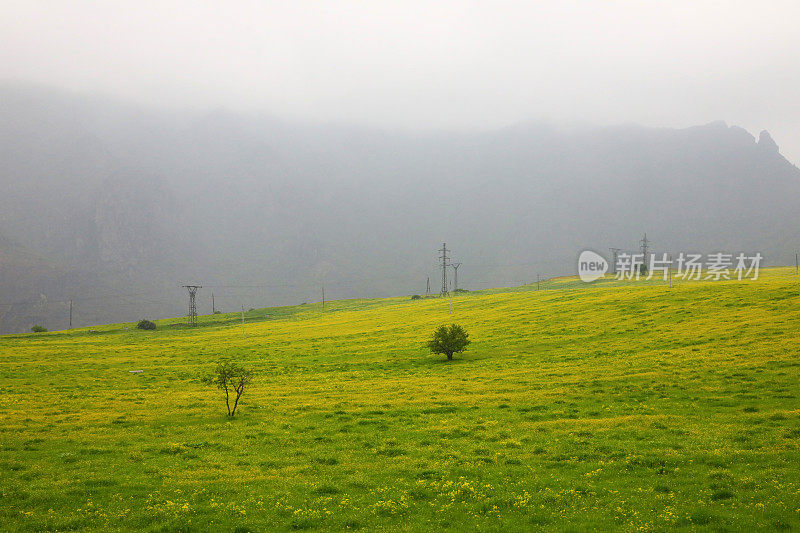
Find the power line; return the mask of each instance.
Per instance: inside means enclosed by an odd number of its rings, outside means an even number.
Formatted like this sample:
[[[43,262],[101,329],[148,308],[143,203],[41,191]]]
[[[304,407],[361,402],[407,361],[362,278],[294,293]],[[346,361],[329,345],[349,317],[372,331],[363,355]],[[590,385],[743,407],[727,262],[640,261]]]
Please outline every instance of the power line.
[[[56,300],[31,297],[9,302],[0,302],[0,306],[8,307],[8,311],[17,306],[35,305],[48,307],[57,306],[68,312],[71,303],[73,324],[76,311],[81,311],[81,303],[87,304],[91,302],[106,301],[114,301],[115,305],[130,306],[132,311],[141,312],[151,305],[165,308],[171,291],[165,288],[158,290],[127,293],[102,285],[95,290],[107,291],[107,294],[97,294],[89,296],[69,295],[69,298]],[[227,300],[244,296],[262,297],[255,294],[251,289],[281,289],[279,297],[284,300],[293,296],[299,296],[300,292],[295,290],[305,291],[311,288],[309,282],[293,283],[276,283],[274,279],[272,283],[265,283],[202,285],[193,285],[196,294],[198,288],[211,287],[241,289],[242,294],[236,294],[223,290],[221,295],[216,290],[212,294],[212,312],[216,311],[215,298],[220,297]],[[457,281],[458,268],[462,263],[450,264],[450,251],[444,242],[441,251],[443,289],[445,294],[450,293],[450,285],[447,276],[447,266],[453,266],[454,270],[453,289],[458,288]],[[364,292],[363,281],[383,282],[387,278],[358,278],[354,277],[345,281],[329,283],[333,286],[359,288]],[[473,280],[473,283],[498,287],[506,286],[508,282],[496,279],[481,281]],[[190,292],[190,304],[189,321],[196,324],[197,310],[197,301],[192,305]],[[392,279],[398,291],[406,290],[405,285],[411,290],[413,283],[397,283],[402,280]],[[430,276],[426,280],[426,294],[430,294]],[[87,305],[83,305],[83,312],[91,308]],[[383,297],[387,291],[380,291]],[[189,289],[188,285],[181,287]],[[277,292],[272,295],[278,296]]]
[[[88,303],[102,301],[116,301],[116,303],[134,306],[155,305],[162,305],[168,296],[168,289],[163,289],[133,293],[120,291],[107,287],[101,288],[108,293],[89,296],[74,295],[63,299],[48,299],[44,303],[40,297],[30,297],[4,302],[0,302],[0,306],[9,307],[43,304],[48,306],[57,305],[68,306],[71,300],[74,308],[81,303]],[[207,288],[212,287],[238,289],[268,289],[277,288],[290,289],[294,288],[309,289],[314,285],[310,283],[295,283],[293,284],[256,284],[196,285],[200,288]],[[215,309],[215,298],[233,298],[249,294],[250,293],[238,291],[232,292],[224,291],[220,293],[216,291],[213,294],[214,301],[212,304]],[[326,282],[326,285],[342,287],[361,288],[361,282],[353,280],[340,282]],[[387,278],[358,278],[363,281],[387,281]],[[481,283],[497,283],[497,279],[493,280],[474,281]],[[426,277],[426,290],[429,285],[430,277]],[[409,281],[407,284],[410,289],[413,282]],[[160,298],[151,297],[156,295],[164,297]],[[394,279],[390,281],[398,281]]]

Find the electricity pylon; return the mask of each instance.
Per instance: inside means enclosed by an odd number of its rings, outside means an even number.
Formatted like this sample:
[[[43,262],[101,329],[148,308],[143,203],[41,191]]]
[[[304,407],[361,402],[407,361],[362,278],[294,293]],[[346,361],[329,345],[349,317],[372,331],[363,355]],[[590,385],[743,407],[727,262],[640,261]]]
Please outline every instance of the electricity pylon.
[[[454,271],[454,277],[453,286],[454,292],[458,290],[458,267],[460,267],[462,263],[452,263],[451,266],[453,267]]]
[[[188,326],[196,326],[197,322],[197,318],[196,303],[195,298],[198,290],[203,286],[189,285],[182,286],[187,289],[189,293],[189,303]]]
[[[439,258],[441,261],[442,273],[442,277],[441,296],[444,296],[448,294],[447,273],[447,267],[450,266],[449,259],[447,252],[446,243],[443,243],[442,249],[438,250],[441,254]]]

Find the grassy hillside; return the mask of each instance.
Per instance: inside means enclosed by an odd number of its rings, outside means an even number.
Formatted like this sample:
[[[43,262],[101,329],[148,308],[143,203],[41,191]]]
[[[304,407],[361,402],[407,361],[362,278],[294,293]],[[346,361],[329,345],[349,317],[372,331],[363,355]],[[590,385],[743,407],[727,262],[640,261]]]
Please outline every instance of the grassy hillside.
[[[532,530],[790,529],[800,527],[800,281],[792,269],[769,269],[757,281],[681,283],[670,289],[661,283],[607,282],[589,286],[568,278],[530,287],[467,294],[453,299],[452,317],[447,300],[388,299],[329,302],[323,315],[318,304],[248,312],[244,341],[239,314],[200,317],[201,328],[190,329],[162,320],[154,333],[117,326],[0,338],[0,527],[9,530],[73,529],[238,531],[279,529]],[[259,376],[235,420],[226,419],[221,395],[198,381],[221,356],[234,358],[257,370]],[[449,363],[422,346],[436,325],[452,321],[464,325],[474,340],[468,351]]]

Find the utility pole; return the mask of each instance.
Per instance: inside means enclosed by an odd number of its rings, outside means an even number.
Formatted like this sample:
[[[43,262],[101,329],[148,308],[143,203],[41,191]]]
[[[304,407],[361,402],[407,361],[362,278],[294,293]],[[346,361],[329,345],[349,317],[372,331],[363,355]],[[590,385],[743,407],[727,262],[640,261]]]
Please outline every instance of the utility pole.
[[[216,314],[215,303],[214,293],[212,291],[212,314]]]
[[[322,312],[324,312],[325,306],[325,298],[324,283],[322,286]]]
[[[795,254],[796,258],[796,274],[800,274],[800,265],[798,262],[798,253]]]
[[[458,291],[458,268],[463,264],[461,263],[452,263],[452,265],[451,265],[454,269],[454,276],[453,287],[454,291]]]
[[[429,296],[431,292],[430,285],[430,278],[428,275],[427,279],[426,294],[426,296]]]
[[[189,306],[188,325],[193,327],[197,325],[197,318],[196,303],[195,299],[198,289],[202,288],[202,286],[192,285],[186,285],[182,286],[187,289],[189,293],[189,297],[190,301]]]
[[[640,242],[640,246],[642,255],[641,273],[644,273],[648,271],[648,263],[649,245],[650,243],[645,232],[643,238]]]
[[[72,329],[73,321],[72,319],[73,315],[73,302],[70,298],[69,305],[69,329]]]
[[[446,243],[443,243],[443,247],[438,251],[442,253],[441,254],[440,258],[442,262],[441,264],[442,270],[442,283],[440,296],[445,296],[449,293],[448,289],[447,276],[447,267],[449,266],[447,252]]]
[[[540,275],[541,274],[537,273],[537,292],[540,288]]]
[[[244,341],[245,337],[245,322],[244,307],[242,304],[241,308],[242,314],[242,338]]]
[[[619,252],[623,250],[619,248],[610,248],[610,250],[612,254],[612,274],[616,274],[616,272],[617,260]]]

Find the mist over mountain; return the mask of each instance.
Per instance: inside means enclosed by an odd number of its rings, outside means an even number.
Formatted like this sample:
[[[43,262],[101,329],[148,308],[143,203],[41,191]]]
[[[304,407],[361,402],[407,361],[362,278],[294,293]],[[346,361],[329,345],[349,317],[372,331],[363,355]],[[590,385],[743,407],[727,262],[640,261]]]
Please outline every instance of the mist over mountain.
[[[428,275],[434,292],[438,292],[437,248],[445,241],[459,263],[459,285],[470,289],[532,282],[539,273],[544,277],[574,273],[577,256],[586,247],[605,254],[610,246],[634,250],[645,231],[653,241],[654,251],[759,251],[771,265],[793,263],[799,236],[797,226],[800,170],[781,156],[776,142],[764,131],[756,138],[746,130],[719,122],[678,130],[635,126],[562,128],[533,122],[485,133],[395,132],[349,126],[282,122],[272,117],[217,111],[203,114],[175,113],[41,87],[9,83],[0,87],[0,332],[26,331],[35,322],[54,330],[68,326],[68,300],[73,300],[75,325],[180,315],[186,313],[185,283],[200,283],[199,312],[211,312],[211,292],[222,311],[318,300],[323,283],[328,299],[424,293]]]

